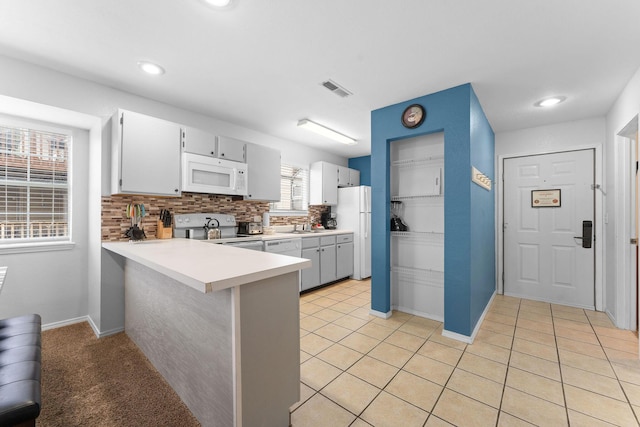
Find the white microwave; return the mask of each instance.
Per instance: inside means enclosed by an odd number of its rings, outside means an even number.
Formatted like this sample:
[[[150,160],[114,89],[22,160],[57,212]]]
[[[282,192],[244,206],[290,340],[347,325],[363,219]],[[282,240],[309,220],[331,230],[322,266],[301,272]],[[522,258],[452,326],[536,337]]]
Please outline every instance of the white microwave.
[[[247,164],[190,153],[182,152],[182,191],[203,193],[233,195],[247,195]]]

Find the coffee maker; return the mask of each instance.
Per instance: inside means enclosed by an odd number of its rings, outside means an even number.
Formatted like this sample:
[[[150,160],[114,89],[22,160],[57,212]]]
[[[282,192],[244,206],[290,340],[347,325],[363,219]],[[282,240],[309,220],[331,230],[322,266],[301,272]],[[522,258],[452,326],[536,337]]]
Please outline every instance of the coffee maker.
[[[331,208],[329,206],[329,209],[325,212],[321,213],[321,222],[322,226],[326,229],[335,229],[337,228],[337,224],[336,217],[337,219],[337,214],[331,212]]]

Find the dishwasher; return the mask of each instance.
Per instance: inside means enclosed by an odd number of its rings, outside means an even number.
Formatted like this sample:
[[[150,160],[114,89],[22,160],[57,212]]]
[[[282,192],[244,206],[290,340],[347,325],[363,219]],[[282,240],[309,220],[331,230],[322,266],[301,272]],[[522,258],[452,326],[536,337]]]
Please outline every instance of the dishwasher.
[[[260,240],[252,240],[250,241],[244,241],[226,242],[222,245],[231,246],[252,250],[263,251],[263,242]]]
[[[264,251],[266,252],[297,257],[300,258],[302,255],[302,249],[301,238],[286,238],[288,239],[268,240],[264,242]]]

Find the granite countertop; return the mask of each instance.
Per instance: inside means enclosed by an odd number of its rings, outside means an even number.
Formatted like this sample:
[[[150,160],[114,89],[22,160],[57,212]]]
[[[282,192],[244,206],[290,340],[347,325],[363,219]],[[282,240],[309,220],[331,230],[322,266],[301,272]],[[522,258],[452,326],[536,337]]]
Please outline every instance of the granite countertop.
[[[150,240],[138,242],[102,242],[103,248],[155,270],[204,293],[225,289],[273,277],[311,267],[311,260],[264,252],[247,250],[225,245],[208,244],[206,241],[178,238],[162,240]]]

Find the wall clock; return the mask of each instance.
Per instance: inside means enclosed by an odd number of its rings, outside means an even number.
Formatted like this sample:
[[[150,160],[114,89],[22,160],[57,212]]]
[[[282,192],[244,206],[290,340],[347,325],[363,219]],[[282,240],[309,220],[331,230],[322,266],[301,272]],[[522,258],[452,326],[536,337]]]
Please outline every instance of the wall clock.
[[[414,128],[420,126],[426,118],[426,112],[423,106],[416,104],[412,104],[405,109],[402,114],[401,119],[403,125],[408,128]]]

